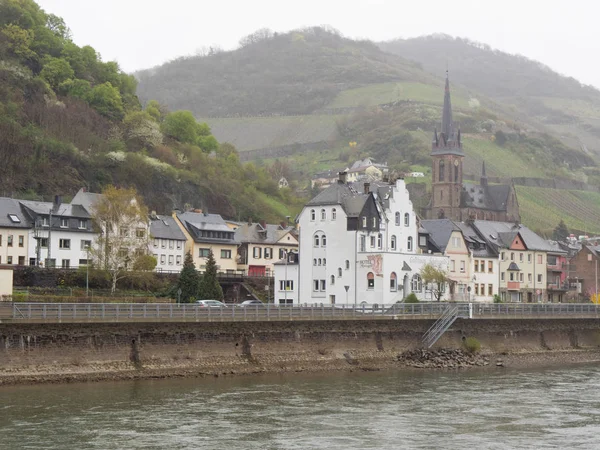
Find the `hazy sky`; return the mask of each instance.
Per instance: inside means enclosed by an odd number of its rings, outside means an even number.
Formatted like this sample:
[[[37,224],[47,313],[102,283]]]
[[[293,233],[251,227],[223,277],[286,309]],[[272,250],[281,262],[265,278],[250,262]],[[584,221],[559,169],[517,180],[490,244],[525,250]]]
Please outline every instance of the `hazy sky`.
[[[594,0],[497,0],[493,2],[486,0],[304,0],[293,2],[286,0],[105,0],[101,1],[79,0],[36,0],[47,11],[63,17],[73,33],[74,41],[79,45],[91,45],[100,52],[104,60],[117,60],[124,70],[131,71],[154,66],[181,55],[194,54],[197,49],[215,44],[225,49],[235,48],[240,38],[260,28],[266,27],[278,32],[301,27],[326,24],[333,26],[347,36],[383,40],[399,37],[413,37],[437,32],[469,38],[510,53],[517,53],[542,62],[559,72],[600,88],[600,72],[597,61],[600,51],[599,2]]]

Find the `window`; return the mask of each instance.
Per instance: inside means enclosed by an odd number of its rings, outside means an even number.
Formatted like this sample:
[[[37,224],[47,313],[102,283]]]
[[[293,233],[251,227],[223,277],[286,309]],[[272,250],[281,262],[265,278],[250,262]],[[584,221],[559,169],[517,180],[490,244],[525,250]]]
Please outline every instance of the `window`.
[[[21,221],[18,216],[17,216],[14,214],[8,214],[9,219],[14,223],[20,223]]]
[[[396,226],[400,226],[401,217],[400,212],[396,212],[395,215],[395,224]]]
[[[253,257],[256,259],[260,259],[262,255],[262,248],[260,247],[253,247]]]
[[[313,281],[313,290],[314,292],[318,292],[319,290],[319,280],[315,279]]]
[[[528,262],[531,263],[532,261],[532,255],[530,254],[528,254]]]
[[[7,256],[7,264],[11,265],[13,262],[13,257],[11,256]]]
[[[407,251],[412,251],[413,247],[413,240],[412,236],[409,236],[407,240]]]
[[[325,209],[321,209],[321,220],[326,220],[326,211]]]
[[[375,228],[377,227],[377,219],[378,218],[374,217],[372,219],[372,227]]]
[[[174,249],[174,242],[173,240],[169,240],[169,249]]]
[[[313,266],[316,266],[317,264],[317,259],[315,259],[317,258],[313,259]]]
[[[314,221],[316,220],[316,213],[314,209],[313,208],[310,212],[311,216],[310,215],[311,219],[309,220]]]
[[[40,238],[39,241],[40,247],[43,248],[48,248],[48,238]]]
[[[120,235],[124,237],[128,237],[129,235],[129,230],[126,228],[124,227],[120,229]]]
[[[514,261],[514,256],[515,256],[513,252],[511,252],[511,261]]]
[[[361,235],[360,238],[360,245],[359,247],[361,252],[365,252],[366,250],[366,237],[365,235]]]
[[[421,235],[420,237],[419,235],[419,243],[420,247],[426,247],[426,236]]]
[[[505,259],[505,252],[501,252],[501,260],[504,261]]]
[[[455,165],[454,170],[454,182],[458,182],[459,180],[459,166],[457,165]]]
[[[493,295],[493,286],[492,284],[488,284],[488,295],[491,296]]]
[[[177,241],[177,246],[176,244],[177,249],[181,249],[182,247],[182,243],[181,241]]]
[[[158,248],[159,244],[159,239],[156,239],[155,237],[154,242],[154,248]]]
[[[479,262],[480,261],[476,260],[474,262],[474,272],[479,272]]]
[[[60,221],[60,227],[63,228],[68,228],[69,226],[69,220],[66,218],[61,218]],[[64,259],[63,261],[65,261]]]
[[[522,282],[523,282],[524,275],[525,274],[521,273],[519,275],[519,281]]]
[[[283,259],[285,258],[287,253],[286,249],[280,248],[279,251],[279,259]]]
[[[164,265],[166,262],[166,255],[162,254],[160,257],[160,264]]]
[[[340,268],[342,267],[338,268],[338,277],[341,277],[342,275],[342,268]]]
[[[505,281],[505,274],[503,271],[501,274],[501,281]]]
[[[8,247],[12,247],[13,245],[13,235],[8,235],[7,238],[7,245]]]
[[[80,250],[82,251],[86,251],[91,248],[91,240],[81,240],[80,243]]]
[[[145,229],[141,228],[137,228],[136,231],[136,238],[144,238],[146,234],[146,233]]]
[[[538,264],[543,264],[543,255],[539,254],[541,255],[538,255]]]
[[[18,265],[25,265],[25,256],[19,256],[18,259]]]
[[[182,257],[181,255],[177,255],[176,258],[176,265],[181,265],[182,263]]]
[[[488,273],[493,273],[493,261],[488,261]]]
[[[86,259],[79,259],[79,266],[87,266],[88,264],[88,260]]]
[[[411,281],[411,288],[413,292],[419,292],[419,294],[422,290],[422,280],[419,274],[414,274]]]
[[[323,235],[321,237],[321,245],[322,247],[326,247],[326,237],[327,236]]]
[[[19,235],[18,238],[18,246],[20,247],[24,247],[24,237],[23,235]]]
[[[445,181],[445,162],[442,160],[440,160],[438,166],[439,173],[438,174],[438,180],[441,182]]]
[[[47,227],[49,226],[49,218],[47,217],[43,217],[42,216],[41,221],[42,226]]]
[[[223,249],[222,248],[220,253],[221,255],[221,259],[231,259],[232,254],[231,250]]]
[[[322,264],[322,260],[320,257],[318,260],[318,265],[321,266]]]
[[[174,257],[173,255],[169,255],[168,258],[168,263],[169,265],[173,265],[174,263]]]
[[[376,241],[376,237],[374,236],[370,236],[370,247],[373,248],[375,247]]]
[[[520,252],[519,257],[520,262],[523,262],[524,260],[524,255],[525,254],[521,253]]]
[[[64,269],[68,269],[70,266],[70,260],[68,259],[62,259],[61,263],[61,267]]]
[[[528,275],[528,282],[532,282],[532,275],[530,272]]]
[[[83,219],[79,219],[78,224],[78,228],[81,229],[87,229],[87,220]]]
[[[2,246],[2,236],[0,233],[0,246]]]
[[[351,261],[347,260],[345,262],[345,269],[348,270],[349,270],[350,266],[350,262]]]
[[[397,276],[395,272],[392,272],[390,276],[390,291],[394,292],[397,291]]]
[[[391,238],[391,250],[396,250],[396,237],[394,234]]]
[[[363,216],[362,219],[362,227],[365,228],[367,227],[367,218]]]
[[[293,291],[294,289],[293,284],[293,280],[280,280],[280,290],[282,291],[286,290],[287,291]]]
[[[479,295],[479,286],[476,282],[474,286],[475,295]]]
[[[326,263],[326,258],[323,258],[323,264],[325,267]]]
[[[538,283],[541,283],[542,281],[542,274],[538,274],[537,279]]]
[[[314,237],[314,247],[319,247],[320,245],[320,239],[319,235],[315,234]]]
[[[409,213],[405,213],[404,218],[404,226],[407,227],[409,226],[410,222],[410,217]]]
[[[324,292],[326,289],[326,280],[320,280],[321,290],[322,291]]]
[[[163,239],[161,239],[161,248],[165,249],[167,246],[167,240]]]
[[[272,252],[273,254],[272,248],[267,247],[265,248],[264,249],[264,258],[267,259],[272,259]]]
[[[372,290],[374,289],[375,284],[374,280],[374,276],[373,272],[369,272],[367,275],[367,289]]]
[[[209,255],[210,249],[208,248],[199,248],[199,257],[202,258],[207,258]]]
[[[59,242],[59,248],[62,249],[70,249],[70,239],[60,239]]]
[[[460,248],[461,246],[460,242],[460,238],[458,237],[452,237],[452,246],[455,248]]]
[[[455,272],[455,260],[451,260],[450,263],[450,270],[451,272]]]
[[[335,221],[336,219],[336,208],[333,208],[332,211],[332,221]]]
[[[330,277],[330,285],[334,285],[335,283],[335,277],[336,276],[332,275]]]
[[[377,248],[380,249],[382,248],[382,234],[378,234],[377,241]]]

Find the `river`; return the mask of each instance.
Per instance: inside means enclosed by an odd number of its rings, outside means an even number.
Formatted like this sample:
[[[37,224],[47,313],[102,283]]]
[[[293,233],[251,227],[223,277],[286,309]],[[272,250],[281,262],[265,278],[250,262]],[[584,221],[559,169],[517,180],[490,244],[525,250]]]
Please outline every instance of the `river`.
[[[0,387],[0,442],[3,449],[271,449],[368,449],[423,448],[505,449],[512,448],[598,448],[600,441],[600,365],[584,365],[559,369],[450,372],[375,372],[157,380],[105,383]]]

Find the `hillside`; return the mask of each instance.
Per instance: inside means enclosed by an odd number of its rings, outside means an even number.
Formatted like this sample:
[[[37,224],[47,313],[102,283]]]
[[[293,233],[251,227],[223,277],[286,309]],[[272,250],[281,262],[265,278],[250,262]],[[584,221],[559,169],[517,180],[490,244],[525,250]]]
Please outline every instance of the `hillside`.
[[[280,222],[283,212],[293,215],[302,201],[291,196],[289,190],[279,190],[274,175],[264,168],[240,164],[235,147],[219,144],[206,124],[198,123],[189,111],[169,111],[155,101],[148,101],[143,109],[137,97],[135,78],[121,71],[115,62],[103,62],[93,47],[79,47],[72,42],[69,29],[61,18],[45,13],[33,0],[7,0],[0,2],[0,195],[28,198],[51,198],[54,194],[73,195],[82,185],[93,191],[100,191],[109,184],[137,188],[151,209],[168,213],[174,208],[182,208],[187,204],[237,219],[254,218]]]

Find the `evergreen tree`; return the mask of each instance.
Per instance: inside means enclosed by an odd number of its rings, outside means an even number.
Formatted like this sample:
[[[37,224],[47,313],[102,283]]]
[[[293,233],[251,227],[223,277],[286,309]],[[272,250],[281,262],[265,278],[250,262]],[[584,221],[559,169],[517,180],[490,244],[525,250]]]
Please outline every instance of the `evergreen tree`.
[[[181,302],[188,303],[195,301],[199,289],[200,281],[200,277],[196,269],[191,253],[188,251],[186,254],[183,267],[178,280],[177,289],[181,289],[181,297],[180,295]]]
[[[217,278],[217,268],[213,253],[211,248],[208,256],[206,266],[206,270],[200,283],[198,299],[224,300],[223,292]]]
[[[559,223],[553,232],[553,239],[557,241],[565,241],[566,239],[569,235],[569,230],[563,220],[561,219]]]

